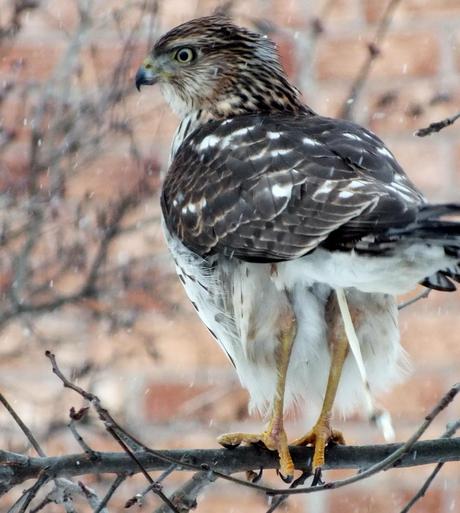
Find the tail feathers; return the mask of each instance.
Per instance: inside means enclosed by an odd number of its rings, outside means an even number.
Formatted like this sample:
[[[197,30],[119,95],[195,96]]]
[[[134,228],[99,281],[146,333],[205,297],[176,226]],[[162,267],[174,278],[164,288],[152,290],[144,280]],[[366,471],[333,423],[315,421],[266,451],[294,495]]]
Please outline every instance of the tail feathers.
[[[401,240],[412,241],[416,243],[420,242],[436,246],[442,246],[447,255],[459,260],[456,265],[455,263],[450,267],[442,270],[424,279],[421,284],[429,288],[442,291],[456,291],[456,286],[454,282],[460,283],[460,204],[442,204],[440,205],[427,205],[423,207],[418,214],[416,220],[412,223],[402,228],[391,230],[386,234],[393,238]],[[448,219],[453,217],[458,217],[458,220]]]
[[[452,292],[456,290],[456,286],[449,278],[444,272],[438,272],[424,279],[420,284],[427,288],[445,292]]]

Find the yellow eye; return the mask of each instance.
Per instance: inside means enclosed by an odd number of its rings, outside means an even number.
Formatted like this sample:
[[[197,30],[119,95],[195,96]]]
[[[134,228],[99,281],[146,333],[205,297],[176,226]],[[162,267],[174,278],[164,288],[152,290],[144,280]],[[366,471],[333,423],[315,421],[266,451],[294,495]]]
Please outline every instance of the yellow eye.
[[[177,61],[182,64],[184,64],[189,63],[195,59],[196,55],[194,50],[190,48],[186,47],[180,49],[176,52],[174,57],[176,61]]]

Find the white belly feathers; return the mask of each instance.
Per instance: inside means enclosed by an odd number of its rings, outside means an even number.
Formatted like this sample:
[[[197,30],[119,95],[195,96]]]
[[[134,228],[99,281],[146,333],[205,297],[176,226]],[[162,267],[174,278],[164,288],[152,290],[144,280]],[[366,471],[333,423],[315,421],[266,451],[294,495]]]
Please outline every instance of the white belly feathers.
[[[313,415],[319,411],[326,387],[330,361],[325,322],[325,306],[332,289],[327,285],[291,279],[297,272],[298,260],[277,265],[282,272],[274,273],[271,264],[249,263],[220,256],[209,262],[194,254],[165,229],[166,239],[175,261],[178,274],[199,315],[234,364],[242,385],[248,390],[251,398],[250,407],[265,413],[270,406],[274,396],[277,376],[275,350],[277,346],[277,322],[280,311],[290,302],[297,319],[297,331],[288,371],[285,399],[286,410],[296,404],[303,408],[304,403]],[[394,298],[383,294],[365,294],[356,290],[349,290],[347,299],[351,309],[361,305],[360,322],[356,328],[372,391],[379,391],[394,383],[400,374],[400,364],[404,357],[399,341],[397,322],[397,310]],[[363,385],[354,360],[349,356],[345,364],[335,405],[343,415],[365,403]]]

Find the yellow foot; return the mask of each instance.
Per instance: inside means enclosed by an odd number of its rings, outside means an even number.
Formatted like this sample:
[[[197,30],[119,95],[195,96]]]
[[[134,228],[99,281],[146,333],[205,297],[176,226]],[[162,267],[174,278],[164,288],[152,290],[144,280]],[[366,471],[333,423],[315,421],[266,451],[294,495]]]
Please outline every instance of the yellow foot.
[[[267,449],[278,452],[280,467],[280,472],[283,479],[289,482],[292,480],[294,473],[294,465],[288,448],[287,437],[284,429],[272,430],[268,429],[259,435],[243,433],[230,433],[219,436],[217,442],[227,448],[231,448],[236,447],[241,444],[250,444],[263,443]]]
[[[331,428],[329,422],[319,420],[312,429],[311,431],[304,436],[297,439],[292,442],[291,445],[296,446],[314,445],[314,453],[312,463],[312,472],[319,477],[321,469],[324,465],[325,461],[325,449],[327,444],[331,442],[344,445],[345,441],[342,433]]]

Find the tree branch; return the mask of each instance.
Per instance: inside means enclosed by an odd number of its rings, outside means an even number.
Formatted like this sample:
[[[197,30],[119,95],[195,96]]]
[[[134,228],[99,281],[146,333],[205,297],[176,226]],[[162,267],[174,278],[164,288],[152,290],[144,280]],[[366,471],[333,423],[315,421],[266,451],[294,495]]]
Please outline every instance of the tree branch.
[[[345,101],[340,110],[339,117],[350,120],[352,119],[353,109],[359,96],[361,93],[369,76],[371,69],[373,63],[380,54],[380,46],[391,24],[394,12],[401,0],[390,0],[380,21],[377,27],[374,39],[368,45],[368,52],[367,57],[356,77],[352,85]]]
[[[84,453],[47,457],[30,457],[7,451],[0,451],[0,494],[5,493],[14,486],[28,479],[37,478],[42,472],[53,477],[68,476],[97,475],[107,473],[119,474],[121,469],[128,474],[135,474],[141,471],[138,465],[124,452],[98,452],[96,461]],[[256,446],[227,449],[161,450],[153,452],[146,450],[136,451],[136,457],[147,471],[162,471],[170,466],[170,459],[178,462],[177,471],[189,471],[191,466],[199,470],[203,465],[213,471],[231,474],[248,470],[258,470],[261,466],[266,469],[278,469],[277,454]],[[380,462],[396,451],[402,448],[404,444],[384,444],[364,446],[332,446],[328,448],[325,469],[359,469],[366,468]],[[451,439],[439,439],[417,442],[412,448],[395,466],[399,468],[411,467],[441,462],[460,461],[460,437]],[[305,470],[313,454],[311,447],[291,447],[295,469]]]
[[[455,123],[460,117],[460,112],[452,116],[444,119],[440,121],[431,123],[428,127],[423,128],[419,129],[414,134],[419,137],[424,137],[436,133],[449,126]]]

